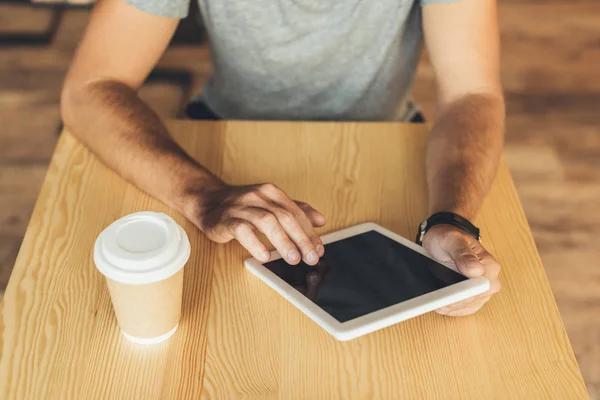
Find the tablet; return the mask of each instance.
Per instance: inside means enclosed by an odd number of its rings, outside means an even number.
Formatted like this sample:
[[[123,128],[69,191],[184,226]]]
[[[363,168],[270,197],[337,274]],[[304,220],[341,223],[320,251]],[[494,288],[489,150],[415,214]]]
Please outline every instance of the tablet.
[[[457,272],[453,266],[441,264],[433,260],[422,247],[374,223],[366,223],[322,236],[326,252],[316,267],[301,263],[295,266],[287,264],[275,250],[271,254],[271,261],[263,263],[253,258],[245,261],[245,267],[338,340],[349,340],[482,293],[489,289],[489,281],[483,277],[470,279]]]

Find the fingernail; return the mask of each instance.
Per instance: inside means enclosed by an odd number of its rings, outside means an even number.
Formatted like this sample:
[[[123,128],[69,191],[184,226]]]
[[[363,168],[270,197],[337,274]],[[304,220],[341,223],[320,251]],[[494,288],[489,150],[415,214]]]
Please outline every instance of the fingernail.
[[[269,251],[265,251],[260,254],[260,260],[264,261],[268,261],[270,258],[270,253]]]
[[[306,257],[306,259],[307,263],[312,264],[316,264],[318,261],[319,257],[316,251],[314,250],[313,249]]]
[[[320,244],[319,243],[316,247],[316,251],[318,252],[319,256],[323,256],[324,254],[324,250],[325,252],[324,246]]]
[[[288,252],[288,260],[294,262],[298,261],[300,258],[300,254],[295,250],[291,250],[293,251]]]

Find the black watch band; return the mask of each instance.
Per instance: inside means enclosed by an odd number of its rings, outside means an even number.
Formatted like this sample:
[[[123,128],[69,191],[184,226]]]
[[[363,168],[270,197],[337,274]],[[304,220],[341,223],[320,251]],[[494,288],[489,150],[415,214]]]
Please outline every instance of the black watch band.
[[[445,224],[447,225],[451,225],[473,236],[476,240],[480,241],[480,230],[478,228],[465,218],[457,214],[450,212],[439,212],[432,215],[421,223],[418,230],[415,242],[419,245],[422,245],[422,241],[425,234],[428,230],[437,225]]]

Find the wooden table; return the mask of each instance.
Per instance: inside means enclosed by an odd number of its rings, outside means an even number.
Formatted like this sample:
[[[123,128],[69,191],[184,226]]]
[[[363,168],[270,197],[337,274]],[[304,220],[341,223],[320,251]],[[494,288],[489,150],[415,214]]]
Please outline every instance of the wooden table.
[[[561,399],[588,398],[587,392],[506,166],[502,165],[495,183],[478,220],[487,247],[503,264],[503,290],[474,316],[454,319],[431,313],[349,342],[338,342],[241,266],[247,254],[236,242],[220,246],[209,241],[181,216],[125,182],[101,163],[65,132],[57,147],[9,283],[1,310],[3,328],[0,379],[0,399],[169,399],[173,398],[388,399]],[[173,121],[168,124],[176,139],[202,163],[229,182],[240,184],[273,181],[295,198],[307,201],[325,214],[329,222],[322,232],[331,231],[372,220],[410,239],[418,223],[427,213],[424,160],[427,126],[390,123],[323,123],[205,122]],[[125,341],[117,326],[104,280],[92,263],[92,245],[99,232],[117,218],[142,209],[170,213],[186,230],[192,243],[192,255],[185,272],[183,316],[179,331],[169,342],[148,348]]]

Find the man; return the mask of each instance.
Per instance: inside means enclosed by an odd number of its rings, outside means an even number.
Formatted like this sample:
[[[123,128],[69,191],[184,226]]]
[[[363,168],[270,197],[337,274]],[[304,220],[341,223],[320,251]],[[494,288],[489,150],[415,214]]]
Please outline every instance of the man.
[[[198,0],[210,38],[214,72],[197,104],[214,116],[225,119],[370,120],[406,119],[410,109],[409,93],[421,47],[423,32],[438,83],[438,111],[430,137],[426,156],[431,213],[448,212],[457,218],[474,219],[495,176],[503,141],[504,105],[498,73],[499,46],[495,0],[251,0]],[[307,204],[292,200],[275,185],[267,183],[248,186],[229,186],[185,153],[170,137],[166,127],[135,93],[165,50],[179,20],[187,14],[188,0],[100,0],[94,9],[88,27],[75,56],[62,93],[61,110],[65,126],[111,168],[148,193],[181,212],[212,240],[222,243],[237,239],[255,258],[267,262],[270,253],[254,232],[261,231],[291,265],[303,261],[314,266],[325,251],[314,227],[324,226],[326,218]],[[500,266],[464,225],[445,219],[425,232],[422,244],[438,261],[453,262],[465,276],[485,276],[492,282],[490,292],[438,311],[448,315],[465,315],[475,312],[501,287],[498,278]]]

